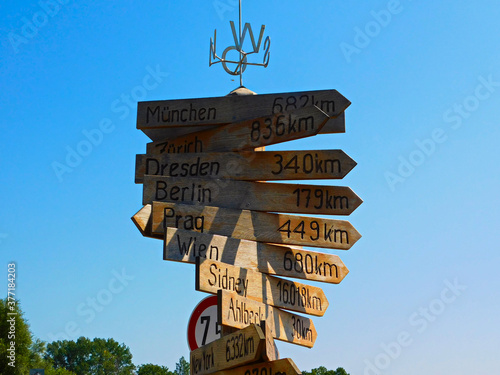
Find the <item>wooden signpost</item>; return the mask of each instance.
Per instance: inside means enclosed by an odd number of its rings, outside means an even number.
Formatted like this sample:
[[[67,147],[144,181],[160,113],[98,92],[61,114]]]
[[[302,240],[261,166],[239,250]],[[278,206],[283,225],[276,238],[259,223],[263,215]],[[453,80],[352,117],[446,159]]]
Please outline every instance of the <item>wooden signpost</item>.
[[[240,296],[235,293],[231,293],[224,290],[218,290],[218,303],[219,323],[223,325],[241,329],[251,324],[260,324],[261,320],[269,323],[272,336],[276,339],[303,346],[312,348],[317,337],[317,332],[311,319],[295,314],[287,312],[269,305],[246,298]]]
[[[171,261],[195,263],[197,257],[210,260],[222,262],[227,265],[231,265],[259,271],[266,274],[337,284],[341,282],[349,271],[345,265],[337,255],[316,252],[284,246],[271,245],[267,243],[243,240],[230,237],[172,228],[166,228],[164,244],[163,259]]]
[[[315,106],[325,112],[330,119],[334,119],[343,113],[351,103],[336,90],[317,90],[274,94],[239,96],[232,96],[205,98],[139,102],[137,116],[137,127],[155,141],[170,137],[175,137],[190,132],[190,127],[198,127],[193,131],[200,131],[200,126],[224,125],[269,115]],[[322,132],[327,133],[345,132],[345,127],[333,120]]]
[[[215,373],[217,375],[301,375],[301,372],[290,358],[281,359],[264,363],[259,363],[246,366],[239,367],[234,369],[222,371]]]
[[[349,271],[337,255],[305,250],[301,246],[347,250],[362,237],[348,221],[292,214],[333,215],[350,215],[363,201],[348,187],[340,186],[268,182],[284,181],[343,179],[357,164],[342,150],[265,151],[262,147],[327,133],[345,132],[345,110],[351,103],[335,90],[323,90],[249,96],[250,90],[238,88],[240,94],[223,97],[143,102],[138,103],[137,127],[153,140],[146,146],[146,154],[136,155],[135,182],[143,184],[143,207],[131,218],[144,236],[163,240],[163,260],[195,264],[196,290],[217,295],[217,333],[223,336],[191,345],[191,375],[301,375],[291,359],[279,359],[274,339],[312,348],[318,336],[312,320],[298,313],[322,317],[330,304],[321,288],[282,278],[283,277],[337,284],[343,280]],[[200,331],[190,327],[191,336]],[[214,299],[211,306],[213,315],[215,307]],[[230,61],[219,58],[223,64]]]
[[[136,172],[135,179],[136,183],[143,183],[144,175],[216,179],[227,179],[253,181],[278,180],[333,179],[343,179],[357,164],[346,154],[341,150],[312,150],[310,151],[272,151],[254,152],[250,151],[209,153],[146,155],[136,155]]]
[[[312,136],[317,134],[325,124],[328,119],[327,115],[316,107],[312,106],[288,112],[275,114],[224,126],[171,139],[147,143],[147,155],[158,155],[166,153],[192,153],[222,151],[236,151],[256,148]]]
[[[328,301],[324,293],[320,288],[267,275],[251,269],[247,269],[207,259],[198,258],[196,265],[196,290],[208,293],[217,294],[218,290],[224,290],[235,293],[243,297],[252,299],[265,304],[297,312],[318,316],[323,316],[328,306]]]
[[[234,333],[225,336],[191,352],[190,357],[190,366],[192,375],[205,375],[259,361],[269,361],[273,359],[267,357],[268,351],[266,348],[267,342],[264,334],[260,326],[253,324]]]
[[[305,185],[282,183],[253,182],[228,180],[209,180],[201,178],[192,178],[151,176],[145,175],[144,179],[143,192],[143,204],[155,202],[169,202],[187,204],[196,204],[237,209],[246,209],[256,211],[263,211],[333,215],[350,215],[363,201],[348,187],[320,185]]]
[[[167,227],[177,228],[205,233],[217,234],[240,239],[278,244],[299,245],[348,250],[361,236],[357,231],[348,221],[301,216],[222,208],[218,207],[187,205],[163,202],[153,202],[152,217],[152,234],[164,234]]]

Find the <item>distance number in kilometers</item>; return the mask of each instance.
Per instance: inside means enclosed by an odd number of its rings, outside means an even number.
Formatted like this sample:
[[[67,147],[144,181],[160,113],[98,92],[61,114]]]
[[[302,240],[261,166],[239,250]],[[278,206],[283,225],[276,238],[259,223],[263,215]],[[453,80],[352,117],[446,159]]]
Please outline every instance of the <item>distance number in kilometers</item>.
[[[251,337],[247,339],[245,334],[240,333],[239,335],[230,339],[226,341],[226,362],[228,362],[246,356],[255,352],[255,347],[253,338]]]
[[[251,142],[259,142],[261,137],[266,141],[276,137],[287,136],[294,133],[312,130],[315,130],[315,121],[314,116],[300,117],[294,119],[291,113],[287,115],[279,115],[273,118],[266,118],[262,120],[256,120],[252,123],[251,134]]]
[[[320,188],[310,189],[312,188],[296,188],[292,193],[296,195],[296,206],[309,208],[312,204],[314,208],[319,209],[325,208],[328,209],[349,209],[349,200],[347,196],[339,195],[332,195],[328,189]]]
[[[341,173],[341,164],[339,159],[323,159],[319,158],[317,152],[313,155],[308,153],[303,156],[301,161],[296,154],[289,160],[284,160],[283,155],[279,154],[272,155],[277,159],[275,163],[277,166],[277,170],[270,171],[273,175],[278,175],[284,172],[291,171],[296,174],[301,173],[309,174],[312,173]]]
[[[332,100],[315,100],[314,95],[301,94],[303,95],[297,96],[292,95],[285,97],[276,97],[273,103],[272,113],[279,113],[285,111],[291,111],[296,109],[315,105],[323,111],[327,113],[331,113],[335,111],[335,102]]]
[[[308,223],[309,228],[306,228],[306,223],[302,219],[295,227],[295,222],[292,226],[291,220],[287,220],[284,224],[279,227],[277,231],[287,234],[287,238],[295,237],[295,234],[300,235],[300,239],[304,239],[307,235],[311,241],[323,240],[326,241],[343,243],[345,237],[345,243],[349,244],[348,232],[345,230],[332,228],[332,225],[329,229],[326,223],[322,226],[318,222],[314,220]]]
[[[287,375],[286,372],[284,372],[278,371],[273,373],[273,368],[271,367],[268,368],[264,367],[262,368],[257,368],[249,369],[245,371],[244,375]]]

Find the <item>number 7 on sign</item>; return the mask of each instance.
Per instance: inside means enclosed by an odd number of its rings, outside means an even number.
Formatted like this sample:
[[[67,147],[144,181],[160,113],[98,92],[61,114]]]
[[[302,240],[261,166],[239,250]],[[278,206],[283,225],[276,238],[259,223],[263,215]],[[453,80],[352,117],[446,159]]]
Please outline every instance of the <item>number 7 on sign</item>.
[[[206,344],[207,335],[209,331],[210,326],[211,316],[209,315],[204,315],[206,316],[201,316],[200,320],[203,325],[206,322],[202,340],[201,344],[202,346]],[[215,335],[220,335],[221,331],[220,326],[218,322],[216,322],[215,325]]]
[[[198,349],[200,347],[212,342],[221,337],[221,328],[218,323],[217,314],[217,296],[209,296],[201,301],[195,308],[189,320],[187,333],[188,343],[191,351]]]

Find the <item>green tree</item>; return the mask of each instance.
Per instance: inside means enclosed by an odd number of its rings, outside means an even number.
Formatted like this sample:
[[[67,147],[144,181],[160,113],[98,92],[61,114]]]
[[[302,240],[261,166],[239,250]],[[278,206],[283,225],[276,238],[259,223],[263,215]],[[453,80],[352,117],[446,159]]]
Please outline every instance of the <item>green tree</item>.
[[[132,355],[129,349],[126,345],[117,343],[114,339],[105,339],[95,338],[92,342],[88,338],[80,337],[76,342],[66,340],[60,341],[56,341],[47,345],[47,349],[45,355],[45,359],[51,363],[55,369],[65,369],[79,375],[132,375],[135,368],[132,362]]]
[[[4,299],[0,299],[0,373],[4,375],[23,375],[29,373],[29,369],[34,365],[42,365],[42,360],[39,354],[40,344],[39,340],[34,341],[27,321],[21,308],[18,300],[7,297]]]
[[[190,375],[190,364],[189,362],[185,360],[184,356],[182,356],[176,364],[176,368],[174,372],[174,374],[179,375]]]
[[[345,370],[344,368],[339,367],[335,370],[327,370],[325,366],[320,366],[320,367],[312,369],[310,372],[306,371],[302,371],[302,375],[349,375]]]
[[[169,370],[166,366],[163,366],[151,364],[144,364],[139,366],[137,371],[137,375],[174,375],[174,373]]]

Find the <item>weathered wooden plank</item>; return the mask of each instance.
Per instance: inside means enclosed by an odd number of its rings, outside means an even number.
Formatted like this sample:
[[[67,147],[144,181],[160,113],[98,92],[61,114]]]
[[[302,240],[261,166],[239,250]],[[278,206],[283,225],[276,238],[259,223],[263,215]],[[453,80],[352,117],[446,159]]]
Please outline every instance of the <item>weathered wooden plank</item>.
[[[283,375],[301,375],[301,372],[295,364],[290,358],[287,358],[274,361],[268,362],[249,365],[236,368],[215,373],[215,375]]]
[[[337,255],[321,253],[302,249],[293,248],[286,245],[273,245],[265,243],[245,240],[213,234],[203,233],[172,228],[166,228],[163,255],[163,260],[191,263],[195,263],[197,257],[209,259],[240,267],[252,269],[271,275],[283,276],[314,281],[338,284],[345,278],[349,271],[343,262]]]
[[[246,298],[240,296],[235,293],[231,293],[224,290],[219,290],[217,294],[218,296],[218,320],[220,324],[237,328],[243,328],[251,324],[259,324],[263,320],[267,320],[274,338],[283,341],[312,348],[317,337],[317,332],[311,319],[299,315],[284,311],[269,305]]]
[[[205,131],[229,124],[211,125],[200,125],[176,127],[165,127],[150,129],[141,129],[152,141],[162,141],[170,139],[174,139],[189,134]],[[345,111],[335,118],[329,118],[325,124],[321,129],[319,133],[324,134],[345,133]]]
[[[152,233],[157,234],[164,234],[167,227],[177,228],[253,241],[299,245],[348,250],[361,236],[358,232],[348,221],[291,215],[267,213],[255,211],[228,209],[218,207],[187,205],[162,202],[153,202],[152,219]]]
[[[343,150],[313,150],[309,151],[273,151],[253,152],[249,151],[235,152],[171,154],[153,155],[136,155],[136,166],[135,183],[142,183],[144,175],[222,179],[244,180],[249,181],[283,180],[322,179],[343,179],[357,164]]]
[[[147,155],[158,155],[166,153],[221,152],[245,150],[299,139],[316,135],[325,124],[328,119],[327,115],[315,106],[298,109],[291,112],[281,113],[251,119],[232,124],[217,127],[202,132],[189,134],[173,139],[168,139],[147,143]]]
[[[198,205],[197,204],[237,209],[244,209],[268,212],[277,212],[311,214],[338,215],[350,215],[363,201],[348,187],[337,186],[255,182],[213,179],[152,176],[145,175],[143,189],[143,205],[156,201]]]
[[[336,90],[315,90],[309,91],[243,96],[232,96],[190,99],[185,99],[139,102],[137,116],[137,128],[142,130],[154,140],[156,133],[150,131],[157,129],[195,126],[222,125],[267,115],[315,105],[323,111],[331,118],[338,117],[351,103]]]
[[[266,343],[266,339],[262,329],[257,325],[254,324],[223,337],[195,350],[191,351],[190,356],[190,369],[191,375],[205,375],[255,362],[262,361],[263,356],[267,355]]]
[[[243,297],[284,309],[316,316],[323,316],[329,304],[324,292],[320,288],[267,275],[251,269],[243,268],[208,259],[197,258],[195,274],[196,278],[195,289],[207,293],[216,294],[220,289],[235,293]]]
[[[278,349],[273,338],[271,329],[270,324],[266,321],[261,321],[260,326],[265,336],[266,340],[266,350],[263,359],[266,361],[274,361],[280,358]],[[226,326],[220,326],[223,327],[228,327]]]
[[[152,233],[152,219],[151,215],[152,211],[152,205],[148,204],[143,206],[131,219],[139,230],[143,236],[153,238],[159,239],[163,239],[164,236],[161,234],[156,234]]]

